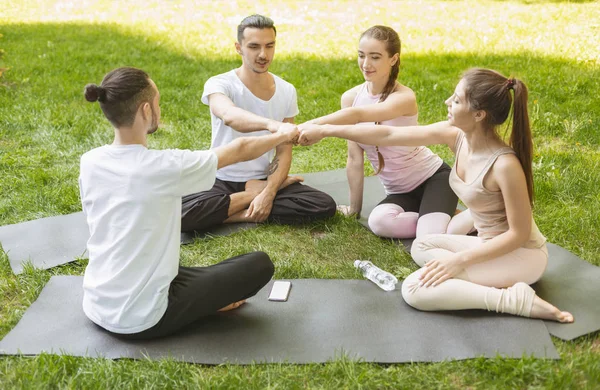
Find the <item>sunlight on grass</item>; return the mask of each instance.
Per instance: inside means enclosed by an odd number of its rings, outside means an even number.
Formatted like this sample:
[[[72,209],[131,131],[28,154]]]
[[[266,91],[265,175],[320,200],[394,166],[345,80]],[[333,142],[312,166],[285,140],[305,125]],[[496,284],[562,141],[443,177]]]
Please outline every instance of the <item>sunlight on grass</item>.
[[[8,0],[0,16],[0,23],[73,22],[100,23],[114,23],[151,36],[160,42],[177,48],[180,52],[195,56],[211,54],[235,56],[233,45],[236,27],[243,17],[253,13],[262,13],[273,18],[278,29],[278,52],[282,54],[308,54],[330,58],[354,58],[356,40],[360,33],[373,24],[384,24],[395,28],[402,38],[404,53],[516,53],[524,51],[594,64],[599,63],[597,38],[600,34],[600,7],[591,7],[587,4],[501,2],[495,1],[438,2],[434,1],[381,1],[367,4],[356,1],[201,1],[130,0],[123,2],[102,0],[94,1]]]
[[[583,1],[328,1],[233,1],[101,0],[95,1],[7,0],[0,8],[0,225],[82,210],[77,185],[79,157],[86,151],[111,141],[112,130],[97,106],[84,101],[81,90],[89,81],[98,83],[108,70],[125,64],[146,69],[161,89],[163,127],[148,140],[151,148],[207,149],[210,144],[210,115],[199,98],[207,78],[240,65],[234,47],[236,25],[247,15],[260,12],[273,18],[278,30],[277,56],[271,70],[297,86],[300,107],[299,122],[337,110],[342,92],[363,81],[355,62],[358,34],[374,24],[390,25],[400,33],[403,43],[401,81],[416,91],[421,124],[445,119],[444,101],[465,69],[475,66],[488,67],[523,78],[531,89],[529,106],[535,143],[534,174],[536,188],[535,219],[548,240],[561,245],[593,264],[600,265],[600,131],[600,3]],[[562,361],[496,358],[432,364],[378,365],[353,362],[343,357],[325,365],[264,365],[211,367],[179,363],[171,360],[147,361],[88,359],[51,355],[0,358],[0,388],[482,388],[600,388],[600,333],[567,342],[554,339]],[[331,220],[305,227],[265,226],[230,236],[198,240],[182,249],[181,264],[205,266],[250,250],[265,250],[276,263],[276,278],[360,278],[351,261],[357,258],[370,259],[402,278],[417,268],[409,256],[389,241],[377,238],[353,220],[338,215]],[[23,275],[13,275],[5,252],[0,251],[0,338],[14,327],[52,275],[82,275],[88,260],[84,259],[46,271],[28,267]],[[308,148],[294,147],[293,173],[343,168],[346,160],[345,140],[329,139]],[[449,163],[454,159],[447,147],[432,147]]]

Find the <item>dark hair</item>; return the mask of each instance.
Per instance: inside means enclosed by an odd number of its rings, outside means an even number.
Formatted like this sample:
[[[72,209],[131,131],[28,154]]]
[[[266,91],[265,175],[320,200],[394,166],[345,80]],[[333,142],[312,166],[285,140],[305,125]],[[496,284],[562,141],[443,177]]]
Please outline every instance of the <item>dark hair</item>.
[[[243,19],[237,27],[237,39],[240,44],[244,36],[244,30],[247,28],[252,28],[263,29],[272,28],[276,36],[276,29],[273,20],[265,16],[257,14],[254,14]]]
[[[388,80],[383,90],[379,101],[382,102],[386,100],[389,95],[393,92],[396,86],[396,81],[399,74],[400,63],[401,41],[399,36],[395,30],[389,27],[380,25],[376,25],[371,27],[362,33],[359,40],[365,37],[372,38],[385,43],[386,50],[389,56],[391,57],[398,53],[398,59],[394,65],[392,65]],[[377,175],[382,171],[385,165],[384,159],[377,146],[376,148],[378,159],[378,167],[375,173]]]
[[[507,78],[494,70],[475,68],[464,73],[463,78],[465,82],[465,92],[466,98],[472,110],[482,110],[486,112],[485,123],[489,129],[495,129],[506,121],[509,116],[512,104],[513,108],[512,127],[509,144],[516,154],[525,174],[530,203],[533,204],[534,195],[532,166],[533,150],[533,143],[529,120],[527,104],[528,96],[528,89],[522,81],[514,78]],[[513,100],[510,90],[514,90],[514,105]]]
[[[85,86],[84,93],[86,100],[90,102],[98,101],[102,110],[106,117],[114,127],[131,126],[135,120],[135,116],[139,106],[143,102],[151,102],[156,93],[151,84],[149,76],[147,73],[139,69],[130,67],[121,67],[110,72],[104,77],[100,86],[93,84],[89,84]]]

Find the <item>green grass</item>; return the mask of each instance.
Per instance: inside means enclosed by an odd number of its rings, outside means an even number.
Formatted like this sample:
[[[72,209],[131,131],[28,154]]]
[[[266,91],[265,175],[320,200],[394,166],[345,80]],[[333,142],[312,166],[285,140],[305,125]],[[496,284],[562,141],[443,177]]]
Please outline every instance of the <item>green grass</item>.
[[[111,141],[112,131],[96,105],[85,102],[82,95],[83,85],[99,81],[112,68],[129,64],[147,70],[160,88],[164,127],[149,139],[151,148],[208,148],[210,141],[210,117],[199,98],[206,78],[240,65],[233,49],[236,22],[256,11],[272,16],[278,27],[278,54],[271,70],[294,84],[299,93],[300,122],[338,109],[340,93],[362,81],[355,62],[356,41],[361,31],[374,24],[389,24],[399,31],[403,40],[401,81],[416,91],[422,124],[446,118],[444,103],[464,69],[475,66],[489,67],[524,79],[530,88],[530,109],[535,139],[536,222],[549,240],[571,250],[594,265],[600,265],[600,151],[600,46],[600,4],[596,2],[478,2],[434,1],[360,3],[343,1],[315,3],[273,1],[196,3],[159,1],[84,2],[8,0],[0,12],[0,68],[8,68],[0,77],[0,225],[81,210],[77,185],[79,156],[85,151]],[[327,364],[302,365],[204,366],[169,361],[116,361],[43,355],[35,358],[0,357],[0,388],[200,388],[530,388],[600,388],[600,333],[596,333],[569,343],[554,339],[561,361],[494,358],[432,364],[376,365],[349,361],[343,357]],[[228,237],[201,240],[182,248],[182,265],[207,265],[250,250],[265,250],[276,263],[276,278],[358,278],[350,263],[357,258],[367,258],[402,277],[417,268],[410,258],[385,240],[375,237],[349,219],[338,216],[329,221],[308,227],[265,226]],[[52,275],[83,274],[87,259],[46,271],[28,268],[23,275],[13,276],[4,253],[0,252],[0,338],[12,329]],[[329,139],[309,148],[295,148],[292,172],[310,172],[344,167],[345,142]],[[446,149],[435,148],[449,163],[453,158]]]

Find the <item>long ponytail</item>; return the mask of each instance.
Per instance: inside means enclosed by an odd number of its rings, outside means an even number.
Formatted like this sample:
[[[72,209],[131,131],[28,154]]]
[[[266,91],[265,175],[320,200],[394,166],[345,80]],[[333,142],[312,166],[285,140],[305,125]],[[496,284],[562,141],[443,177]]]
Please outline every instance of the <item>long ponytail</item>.
[[[509,89],[511,83],[514,91],[512,129],[510,139],[510,145],[515,152],[523,168],[525,175],[530,202],[532,205],[534,198],[532,163],[533,155],[533,145],[532,136],[529,119],[527,102],[528,100],[528,90],[526,86],[522,81],[515,79],[509,79],[508,82]]]
[[[533,205],[534,195],[534,189],[532,168],[533,144],[527,106],[528,90],[525,84],[520,80],[513,78],[507,78],[494,70],[475,68],[467,71],[463,76],[465,83],[465,93],[470,106],[474,110],[482,110],[486,112],[485,125],[494,130],[500,125],[506,121],[513,105],[512,128],[509,145],[515,152],[524,171],[530,204]],[[511,94],[511,89],[514,93],[514,100]]]

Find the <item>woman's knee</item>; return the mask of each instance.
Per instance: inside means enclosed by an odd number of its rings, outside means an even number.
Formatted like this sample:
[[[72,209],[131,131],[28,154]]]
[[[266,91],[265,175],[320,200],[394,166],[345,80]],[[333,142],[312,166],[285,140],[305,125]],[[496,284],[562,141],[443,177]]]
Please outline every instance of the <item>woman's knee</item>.
[[[405,302],[412,307],[416,309],[421,310],[422,294],[421,295],[422,288],[419,286],[420,282],[421,269],[409,275],[404,281],[401,288],[402,296]]]
[[[374,209],[369,216],[368,223],[371,230],[378,236],[394,238],[411,238],[415,237],[418,217],[418,214],[413,212],[405,212],[403,208],[395,204],[381,204]]]
[[[431,255],[427,253],[427,247],[428,249],[427,240],[431,237],[427,235],[423,235],[415,238],[415,239],[411,245],[411,250],[410,252],[413,259],[419,266],[423,267],[428,260],[430,259]]]
[[[429,234],[442,234],[446,233],[449,224],[452,218],[447,214],[442,212],[433,212],[421,216],[418,220],[416,230],[416,237],[423,236]]]

